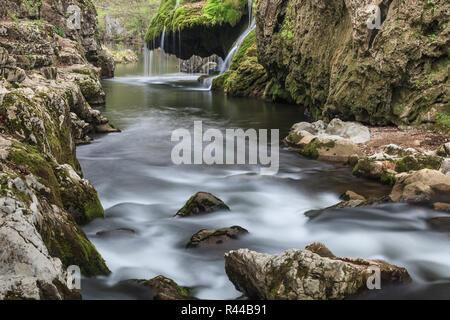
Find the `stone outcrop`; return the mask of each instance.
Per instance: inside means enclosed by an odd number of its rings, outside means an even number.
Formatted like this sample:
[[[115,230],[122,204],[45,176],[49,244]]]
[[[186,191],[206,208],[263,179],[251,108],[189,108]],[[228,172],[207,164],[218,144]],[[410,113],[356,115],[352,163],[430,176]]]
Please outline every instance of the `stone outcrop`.
[[[430,123],[448,131],[449,107],[448,67],[449,57],[446,49],[450,39],[446,23],[449,19],[449,2],[444,0],[423,1],[381,0],[376,1],[364,0],[262,0],[257,3],[256,18],[257,22],[256,37],[258,60],[267,71],[270,81],[266,96],[285,100],[306,106],[315,119],[331,119],[337,116],[342,119],[380,125],[391,124]],[[370,6],[374,4],[380,7],[380,28],[368,28]]]
[[[222,244],[230,241],[231,240],[235,240],[249,233],[247,230],[239,226],[233,226],[231,227],[215,229],[205,229],[201,230],[193,235],[190,240],[185,247],[190,248],[207,247],[213,245]]]
[[[354,192],[349,190],[343,194],[339,197],[344,201],[339,202],[339,203],[329,207],[322,209],[314,210],[310,210],[304,213],[308,218],[314,218],[329,210],[333,209],[350,208],[360,207],[366,205],[373,204],[373,201],[368,201],[365,197]]]
[[[194,194],[176,214],[175,216],[180,217],[186,217],[193,216],[201,214],[210,213],[221,210],[225,210],[230,211],[229,207],[221,200],[213,195],[209,193],[203,192],[199,192]]]
[[[357,144],[370,140],[370,133],[368,128],[358,123],[350,122],[344,122],[336,118],[328,124],[320,120],[314,123],[302,122],[293,125],[290,134],[284,139],[287,143],[301,154],[309,158],[323,160],[341,162],[346,162],[353,156],[360,156],[363,154]]]
[[[251,299],[259,299],[320,300],[342,299],[356,295],[367,289],[367,280],[373,274],[369,268],[375,266],[380,269],[381,285],[408,283],[411,279],[407,270],[381,261],[358,258],[336,258],[323,244],[313,243],[304,250],[291,249],[277,255],[272,255],[254,252],[247,249],[241,249],[225,253],[225,268],[228,276],[238,290],[242,292]]]
[[[95,10],[89,11],[90,2],[49,1],[29,2],[31,7],[22,2],[6,0],[8,12],[4,12],[3,2],[0,12],[0,108],[0,245],[0,299],[80,299],[80,294],[72,285],[66,267],[73,265],[78,266],[84,276],[105,275],[110,272],[101,256],[86,236],[80,226],[104,215],[103,208],[94,187],[85,179],[75,154],[75,144],[89,142],[93,133],[108,125],[108,120],[90,105],[104,103],[105,95],[100,83],[101,69],[90,64],[88,59],[89,55],[100,55],[95,40]],[[85,18],[82,30],[64,30],[65,22],[63,14],[70,3],[79,3]]]
[[[418,202],[429,201],[443,198],[444,199],[449,200],[450,196],[450,177],[436,170],[424,169],[410,173],[402,173],[395,176],[396,182],[390,195],[391,200],[398,202],[400,201],[405,202]]]

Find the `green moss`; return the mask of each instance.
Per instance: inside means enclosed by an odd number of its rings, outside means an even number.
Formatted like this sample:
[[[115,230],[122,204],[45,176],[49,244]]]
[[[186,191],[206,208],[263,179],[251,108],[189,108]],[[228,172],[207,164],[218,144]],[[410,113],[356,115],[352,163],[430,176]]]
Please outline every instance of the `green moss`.
[[[394,175],[385,171],[384,170],[380,178],[381,183],[389,185],[394,185],[395,183],[395,179]]]
[[[315,138],[308,144],[299,151],[303,156],[313,159],[318,159],[319,155],[319,153],[318,149],[325,148],[332,148],[336,145],[334,141],[330,141],[325,143],[320,142],[317,138]]]
[[[7,160],[17,165],[25,168],[38,177],[41,183],[42,183],[53,191],[47,195],[52,203],[62,206],[59,193],[58,182],[54,173],[52,165],[51,166],[52,161],[43,157],[38,151],[36,147],[32,146],[16,144],[10,149]]]
[[[157,14],[150,23],[144,41],[148,41],[160,35],[165,27],[167,31],[176,31],[200,25],[205,26],[212,26],[226,24],[234,26],[239,22],[245,11],[245,6],[248,2],[244,0],[206,0],[203,6],[200,1],[182,1],[179,7],[175,10],[176,0],[162,0]]]
[[[110,272],[102,258],[94,246],[85,236],[81,229],[77,226],[74,223],[70,229],[63,229],[62,232],[55,232],[51,231],[43,234],[44,241],[49,249],[51,255],[60,258],[64,266],[74,265],[78,265],[83,275],[87,276],[102,275],[106,275]]]
[[[433,156],[426,156],[418,158],[411,156],[407,156],[397,161],[395,169],[398,172],[406,172],[419,170],[427,168],[430,169],[438,170],[442,162],[442,158],[437,157]]]
[[[297,145],[303,138],[304,137],[295,133],[290,133],[286,138],[286,140],[290,143]]]

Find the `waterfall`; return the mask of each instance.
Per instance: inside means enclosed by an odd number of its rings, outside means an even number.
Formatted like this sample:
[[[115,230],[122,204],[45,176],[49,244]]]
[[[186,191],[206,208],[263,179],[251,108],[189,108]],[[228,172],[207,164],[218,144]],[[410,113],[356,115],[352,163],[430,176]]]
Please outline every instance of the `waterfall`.
[[[252,21],[252,5],[253,5],[251,0],[249,0],[248,3],[248,10],[249,22],[249,26],[251,25]]]
[[[147,46],[148,45],[144,45],[144,76],[146,76],[148,77],[152,75],[153,61],[153,50],[149,50]]]
[[[164,47],[164,41],[165,37],[166,27],[164,26],[161,36],[160,47],[160,59],[159,70],[159,74],[162,74],[162,68],[164,61],[165,54]]]
[[[219,73],[219,74],[213,77],[206,79],[204,83],[208,86],[209,90],[211,90],[212,86],[212,81],[216,78],[220,76],[224,73],[230,69],[232,59],[239,48],[243,41],[248,35],[256,26],[256,22],[254,18],[252,18],[250,23],[248,27],[239,37],[235,42],[233,46],[227,55],[224,61],[220,64]]]

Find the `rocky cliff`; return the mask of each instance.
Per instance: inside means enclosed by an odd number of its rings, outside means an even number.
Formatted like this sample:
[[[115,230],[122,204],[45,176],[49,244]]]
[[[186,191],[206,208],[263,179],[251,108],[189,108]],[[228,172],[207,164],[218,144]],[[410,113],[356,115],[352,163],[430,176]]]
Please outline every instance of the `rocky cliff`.
[[[448,78],[449,72],[449,29],[448,25],[450,4],[443,0],[413,0],[409,1],[391,0],[380,0],[376,1],[362,0],[303,1],[297,0],[260,0],[256,16],[258,25],[256,38],[259,62],[266,68],[272,82],[269,94],[286,96],[293,102],[307,106],[315,118],[337,118],[355,120],[377,125],[430,122],[438,122],[447,118],[450,111]],[[369,4],[377,4],[381,10],[380,29],[369,29],[367,23],[371,12],[367,10]]]
[[[95,189],[83,176],[75,152],[75,144],[89,142],[91,133],[113,131],[106,118],[90,106],[104,103],[105,95],[99,81],[103,72],[88,61],[101,55],[95,39],[95,13],[87,1],[78,3],[84,12],[81,30],[64,30],[63,11],[72,1],[54,1],[27,2],[7,0],[2,3],[0,26],[0,245],[0,299],[69,299],[80,298],[80,293],[70,285],[66,267],[76,264],[85,276],[110,273],[103,259],[79,226],[96,218],[103,217],[103,209]],[[112,69],[106,65],[106,69],[109,73]]]
[[[235,60],[230,69],[242,70],[231,87],[238,87],[238,95],[251,95],[255,90],[241,90],[247,86],[251,87],[254,74],[262,74],[260,68],[261,64],[268,75],[268,84],[259,89],[260,95],[270,99],[307,106],[314,119],[330,120],[336,116],[344,120],[355,120],[374,125],[398,125],[423,124],[436,129],[447,131],[450,126],[449,77],[449,2],[442,0],[413,0],[409,1],[393,0],[334,0],[330,1],[270,0],[259,0],[256,7],[256,18],[257,22],[255,43],[257,54],[249,53],[245,60]],[[377,5],[380,11],[379,28],[372,28],[371,12],[369,5]],[[224,79],[215,86],[234,96],[236,90],[223,85]],[[255,69],[254,73],[246,71]]]

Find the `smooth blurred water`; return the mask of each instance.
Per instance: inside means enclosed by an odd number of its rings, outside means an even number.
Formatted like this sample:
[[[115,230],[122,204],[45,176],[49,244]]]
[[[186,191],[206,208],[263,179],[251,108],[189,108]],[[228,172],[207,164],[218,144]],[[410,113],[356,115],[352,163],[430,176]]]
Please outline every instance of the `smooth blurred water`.
[[[192,129],[194,120],[202,120],[205,128],[279,128],[281,138],[286,135],[292,124],[303,120],[303,110],[297,106],[279,105],[254,99],[232,98],[204,90],[194,76],[175,74],[149,78],[141,77],[142,65],[119,66],[116,79],[103,81],[107,97],[106,107],[102,112],[123,132],[98,137],[92,144],[78,147],[77,154],[85,174],[96,188],[106,210],[104,219],[95,220],[84,229],[106,261],[113,274],[109,276],[82,280],[82,294],[85,299],[127,299],[148,298],[143,292],[115,284],[121,280],[136,278],[148,279],[161,274],[174,280],[181,285],[194,287],[196,297],[207,299],[232,299],[241,295],[225,275],[223,254],[230,249],[245,248],[268,253],[277,253],[290,248],[302,248],[315,241],[324,242],[335,255],[381,259],[407,268],[414,280],[413,284],[372,293],[362,298],[450,298],[450,234],[434,232],[428,228],[424,219],[440,215],[424,208],[401,204],[390,204],[372,208],[345,209],[328,213],[310,222],[303,214],[307,210],[325,207],[337,203],[339,194],[349,189],[365,195],[381,195],[387,193],[388,189],[373,182],[352,177],[349,167],[310,160],[281,148],[280,153],[280,170],[276,176],[260,176],[258,166],[181,165],[177,166],[171,163],[170,153],[174,144],[170,140],[172,130],[179,128]],[[201,229],[226,227],[239,224],[251,233],[242,239],[209,249],[186,250],[184,246],[193,234]],[[231,207],[231,212],[221,212],[193,218],[174,219],[173,216],[189,197],[197,191],[206,191],[215,194]],[[125,227],[136,230],[136,234],[125,234],[103,238],[95,235],[99,231]]]

